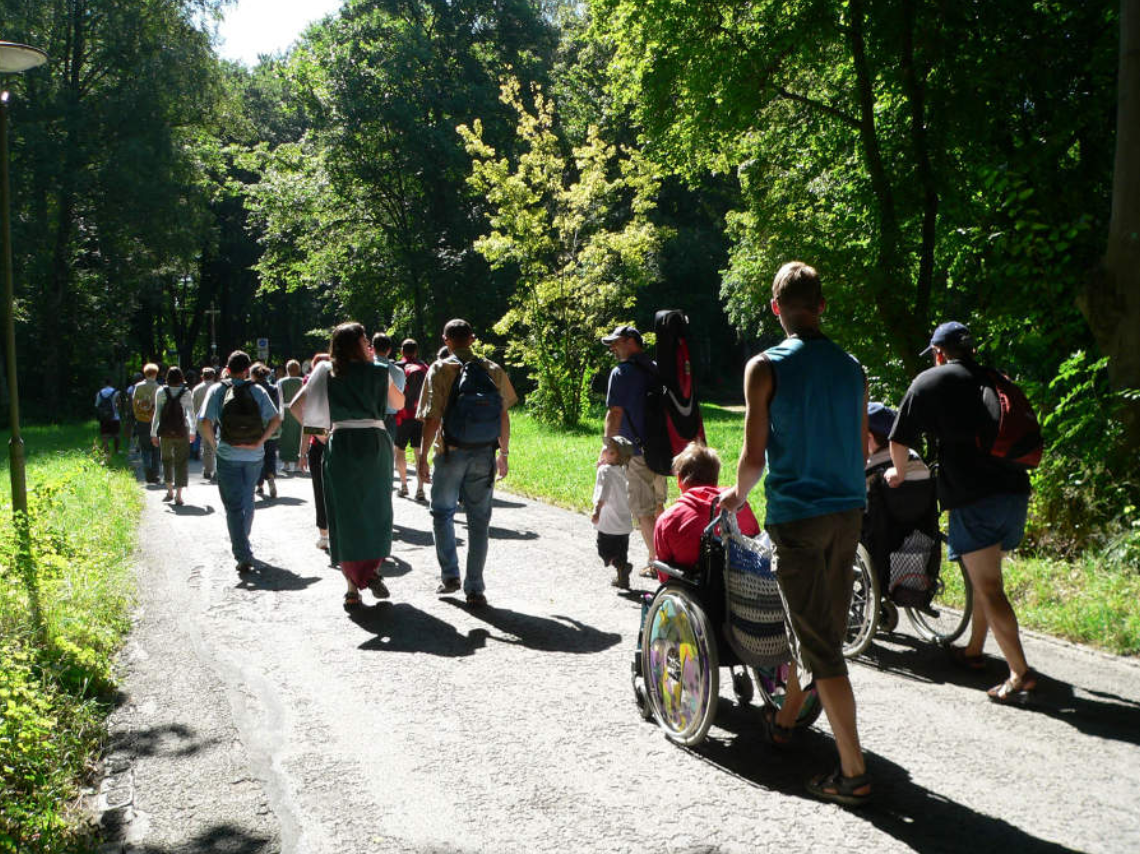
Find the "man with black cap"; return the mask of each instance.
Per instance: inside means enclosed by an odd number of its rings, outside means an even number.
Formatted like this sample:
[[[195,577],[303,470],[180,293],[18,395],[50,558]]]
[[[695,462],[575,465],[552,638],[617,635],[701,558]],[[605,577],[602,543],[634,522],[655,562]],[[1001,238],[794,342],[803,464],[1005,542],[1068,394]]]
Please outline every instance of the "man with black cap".
[[[915,447],[924,433],[935,438],[938,446],[938,492],[942,509],[949,511],[948,550],[950,560],[960,559],[972,583],[976,599],[970,638],[965,649],[951,648],[955,662],[974,670],[984,669],[983,646],[990,627],[1009,666],[1010,677],[987,692],[991,700],[1004,704],[1019,701],[1036,688],[1037,676],[1027,664],[1014,611],[1004,592],[1001,566],[1004,553],[1018,546],[1024,534],[1030,487],[1027,471],[1008,465],[979,447],[978,439],[992,423],[983,403],[984,372],[975,360],[975,343],[966,325],[953,321],[938,325],[924,354],[933,353],[934,366],[915,378],[903,400],[889,438],[893,467],[885,476],[892,488],[902,483],[909,449]]]
[[[620,362],[610,373],[606,399],[607,413],[605,418],[604,437],[623,436],[633,444],[633,454],[628,466],[628,494],[630,512],[636,520],[648,552],[647,565],[641,572],[642,577],[657,577],[651,565],[655,557],[653,538],[656,519],[663,512],[667,491],[666,477],[652,471],[646,463],[641,449],[646,437],[645,401],[650,385],[658,376],[657,366],[644,351],[641,333],[632,325],[620,325],[601,340]]]

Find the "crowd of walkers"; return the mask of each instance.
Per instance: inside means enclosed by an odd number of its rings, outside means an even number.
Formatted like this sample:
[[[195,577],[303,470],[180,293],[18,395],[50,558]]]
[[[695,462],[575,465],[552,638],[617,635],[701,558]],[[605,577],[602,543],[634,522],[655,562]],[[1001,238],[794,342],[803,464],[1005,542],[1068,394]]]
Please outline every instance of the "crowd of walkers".
[[[1022,698],[1036,687],[1036,675],[1026,662],[1015,614],[1002,588],[1002,556],[1021,542],[1030,486],[1025,471],[1003,464],[976,441],[987,414],[979,409],[981,374],[969,329],[956,321],[938,326],[929,342],[934,366],[917,377],[896,410],[868,399],[867,379],[858,361],[829,339],[820,328],[825,302],[818,272],[796,261],[782,267],[773,282],[771,309],[788,337],[746,364],[743,387],[746,404],[743,445],[733,486],[717,487],[721,463],[714,450],[695,442],[673,460],[682,496],[666,512],[667,478],[648,467],[643,454],[649,386],[657,371],[636,328],[622,325],[600,340],[619,361],[609,377],[602,445],[597,462],[593,514],[599,554],[618,588],[630,587],[629,536],[636,526],[649,556],[639,575],[656,579],[655,558],[680,566],[696,564],[700,535],[714,502],[736,515],[741,533],[756,536],[762,527],[746,503],[750,491],[765,477],[765,519],[794,662],[784,706],[764,713],[765,734],[775,744],[790,742],[805,688],[814,685],[834,734],[840,761],[833,772],[809,779],[808,790],[821,799],[857,806],[870,800],[872,790],[858,736],[856,705],[843,652],[853,580],[852,568],[864,521],[869,471],[882,471],[890,488],[931,474],[916,452],[925,436],[937,446],[939,501],[949,513],[949,557],[962,560],[977,599],[967,647],[950,650],[956,664],[980,670],[985,636],[991,628],[1011,673],[987,694],[1000,704]],[[206,367],[196,385],[172,367],[160,386],[157,366],[150,363],[124,397],[107,382],[95,397],[104,451],[120,437],[120,413],[128,413],[148,483],[159,483],[159,459],[168,499],[180,506],[187,486],[187,460],[200,452],[205,478],[217,481],[239,574],[256,567],[249,539],[256,493],[276,495],[277,468],[311,474],[319,546],[345,577],[344,608],[358,609],[365,588],[378,600],[391,596],[380,572],[393,541],[393,468],[400,498],[410,494],[406,449],[413,448],[416,501],[429,501],[442,596],[461,592],[474,607],[487,605],[484,576],[494,483],[509,474],[510,410],[518,398],[504,369],[473,352],[474,329],[459,318],[443,328],[443,346],[432,365],[418,359],[418,342],[406,339],[395,362],[393,339],[350,321],[335,328],[326,353],[286,364],[282,376],[235,350],[221,372]],[[467,555],[461,573],[453,520],[461,501],[467,520]]]

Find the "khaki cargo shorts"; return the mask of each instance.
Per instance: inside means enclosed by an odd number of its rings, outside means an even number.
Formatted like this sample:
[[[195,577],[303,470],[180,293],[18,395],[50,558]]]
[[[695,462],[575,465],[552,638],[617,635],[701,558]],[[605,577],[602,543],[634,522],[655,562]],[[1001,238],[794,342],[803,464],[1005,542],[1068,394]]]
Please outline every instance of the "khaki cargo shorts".
[[[667,483],[665,476],[654,473],[647,465],[642,455],[631,457],[628,466],[628,497],[631,514],[636,528],[638,518],[656,516],[658,506],[663,506],[666,499]]]
[[[810,518],[765,526],[774,546],[772,565],[784,601],[793,657],[801,667],[801,681],[805,686],[811,678],[824,679],[847,675],[847,664],[842,652],[854,579],[853,565],[862,525],[863,511],[859,508]]]

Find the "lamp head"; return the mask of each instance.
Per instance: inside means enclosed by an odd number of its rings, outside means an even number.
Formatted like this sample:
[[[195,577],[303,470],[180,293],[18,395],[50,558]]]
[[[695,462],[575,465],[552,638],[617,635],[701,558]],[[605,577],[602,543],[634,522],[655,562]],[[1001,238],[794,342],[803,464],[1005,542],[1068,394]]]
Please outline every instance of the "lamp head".
[[[0,73],[20,73],[40,66],[47,62],[48,57],[42,50],[26,45],[12,42],[0,41]]]

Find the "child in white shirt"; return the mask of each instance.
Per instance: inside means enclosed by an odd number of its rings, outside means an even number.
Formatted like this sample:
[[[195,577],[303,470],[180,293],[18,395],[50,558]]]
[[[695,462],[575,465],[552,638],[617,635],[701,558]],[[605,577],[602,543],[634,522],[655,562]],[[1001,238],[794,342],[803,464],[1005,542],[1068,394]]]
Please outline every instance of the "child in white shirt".
[[[597,550],[605,566],[614,566],[617,574],[611,582],[612,586],[628,590],[632,565],[627,558],[632,521],[628,500],[628,483],[626,468],[633,452],[633,445],[627,438],[620,436],[604,437],[604,447],[597,469],[591,521],[597,529]]]

